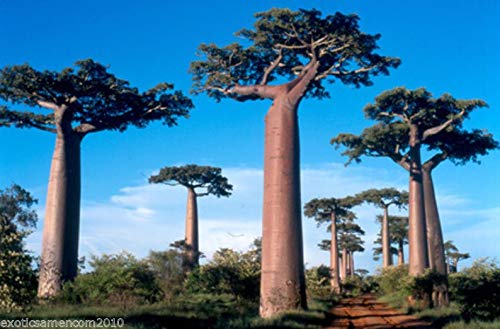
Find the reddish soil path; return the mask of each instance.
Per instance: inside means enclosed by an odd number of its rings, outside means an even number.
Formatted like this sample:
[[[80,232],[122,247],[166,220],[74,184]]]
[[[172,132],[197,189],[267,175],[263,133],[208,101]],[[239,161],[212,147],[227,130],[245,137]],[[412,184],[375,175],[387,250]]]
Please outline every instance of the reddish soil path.
[[[345,299],[331,310],[334,319],[328,328],[351,329],[363,328],[372,329],[406,328],[417,329],[430,329],[434,328],[431,324],[409,315],[404,314],[399,311],[392,308],[387,305],[376,300],[375,296],[371,295],[364,295],[359,297]]]

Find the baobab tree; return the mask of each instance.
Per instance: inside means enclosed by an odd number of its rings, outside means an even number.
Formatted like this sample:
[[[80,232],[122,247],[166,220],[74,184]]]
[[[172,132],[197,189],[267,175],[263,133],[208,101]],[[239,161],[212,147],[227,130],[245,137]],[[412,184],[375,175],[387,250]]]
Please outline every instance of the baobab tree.
[[[404,245],[408,244],[408,216],[393,216],[389,215],[388,218],[390,237],[391,243],[395,244],[398,247],[393,247],[391,244],[391,255],[398,255],[398,261],[397,265],[402,265],[405,263],[404,256]],[[382,255],[382,243],[381,232],[378,237],[375,241],[375,244],[380,245],[380,247],[374,247],[374,259],[378,260],[379,255]],[[377,215],[377,221],[382,224],[383,221],[383,215]]]
[[[382,235],[382,245],[383,267],[384,268],[392,265],[392,255],[390,251],[391,246],[391,242],[389,226],[389,208],[392,204],[400,209],[405,208],[408,203],[408,192],[404,191],[399,191],[393,188],[385,188],[381,189],[370,189],[357,194],[356,197],[383,210],[383,214],[381,223],[382,229],[381,231]]]
[[[449,240],[444,243],[444,244],[446,260],[447,270],[448,273],[453,273],[458,271],[458,262],[462,260],[464,260],[470,258],[470,254],[468,253],[464,253],[460,252],[454,243],[450,240]]]
[[[152,121],[161,121],[168,126],[175,126],[179,117],[186,117],[193,104],[179,91],[172,91],[173,85],[164,82],[144,92],[130,86],[128,81],[123,80],[108,72],[106,67],[89,59],[75,62],[76,68],[66,68],[59,72],[53,71],[38,71],[27,64],[4,67],[0,73],[0,98],[7,103],[0,110],[0,126],[23,128],[34,128],[55,134],[56,138],[50,173],[45,213],[38,296],[42,298],[52,297],[60,291],[62,282],[73,279],[77,274],[81,181],[80,145],[84,137],[90,134],[106,130],[124,131],[129,126],[142,128]],[[18,105],[25,105],[16,110],[12,109]],[[25,108],[35,108],[31,112]]]
[[[318,226],[324,223],[330,223],[329,228],[331,232],[331,240],[328,240],[328,247],[323,247],[324,241],[319,247],[330,251],[330,275],[331,273],[330,285],[332,292],[340,293],[341,289],[340,282],[339,259],[339,253],[337,227],[339,223],[348,220],[353,220],[356,216],[350,209],[360,203],[354,197],[346,197],[344,198],[333,198],[313,199],[304,205],[304,216],[314,218]]]
[[[186,217],[185,224],[185,243],[187,248],[188,260],[190,267],[198,266],[199,250],[198,210],[196,198],[211,195],[218,197],[228,197],[231,195],[232,185],[228,183],[228,179],[221,174],[221,169],[216,167],[206,166],[200,166],[192,164],[178,167],[165,167],[161,169],[157,175],[152,175],[149,179],[149,183],[160,183],[172,186],[181,185],[188,189]]]
[[[353,253],[357,251],[364,251],[363,242],[360,236],[364,235],[366,233],[364,231],[358,224],[354,223],[354,219],[346,220],[341,223],[340,224],[338,229],[339,237],[338,241],[341,252],[342,265],[341,268],[341,279],[344,281],[349,273],[354,273],[354,266]]]
[[[333,144],[346,146],[347,150],[343,154],[349,156],[350,160],[359,161],[362,155],[388,157],[408,171],[410,175],[409,184],[409,273],[414,276],[423,274],[425,269],[429,267],[429,258],[427,240],[427,229],[424,196],[423,175],[421,156],[421,148],[433,138],[437,138],[439,134],[450,128],[460,128],[464,119],[476,108],[487,106],[483,100],[457,100],[448,94],[444,94],[438,98],[434,98],[424,87],[412,91],[401,87],[381,93],[376,99],[375,103],[367,105],[364,110],[368,118],[381,121],[378,125],[365,129],[360,136],[349,134],[342,134],[331,140]]]
[[[193,93],[204,93],[218,101],[224,98],[230,98],[240,101],[270,99],[273,103],[265,118],[264,191],[261,294],[260,316],[267,317],[289,309],[306,308],[301,219],[298,107],[304,97],[322,98],[330,96],[324,85],[335,80],[358,87],[372,85],[371,76],[389,73],[389,69],[399,66],[399,59],[376,54],[378,34],[372,35],[362,32],[358,26],[359,16],[338,13],[324,17],[316,10],[295,10],[275,8],[265,12],[257,13],[254,28],[237,31],[237,36],[246,40],[242,44],[234,43],[224,47],[219,47],[213,44],[202,44],[199,49],[201,60],[193,62],[190,69],[194,79]],[[289,82],[272,84],[285,79]]]

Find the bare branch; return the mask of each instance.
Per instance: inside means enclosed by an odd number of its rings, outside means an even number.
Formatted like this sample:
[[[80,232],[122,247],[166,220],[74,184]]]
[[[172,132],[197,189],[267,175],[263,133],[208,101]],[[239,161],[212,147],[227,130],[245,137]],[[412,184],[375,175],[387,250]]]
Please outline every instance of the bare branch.
[[[267,67],[264,73],[264,75],[260,83],[262,85],[266,85],[268,81],[269,76],[274,69],[278,66],[283,58],[282,53],[282,49],[279,49],[277,58],[275,60],[271,62],[269,67]]]
[[[430,159],[423,164],[422,167],[424,170],[431,171],[436,167],[442,162],[446,160],[448,157],[448,153],[444,152],[442,152],[437,154],[436,154]]]
[[[239,98],[231,95],[248,96],[253,96],[264,99],[274,99],[278,93],[280,86],[256,85],[252,85],[246,86],[236,85],[224,92],[228,96],[236,98]]]
[[[448,127],[453,123],[458,120],[462,118],[462,117],[465,113],[465,110],[462,110],[460,113],[455,116],[454,116],[442,124],[438,126],[425,130],[422,136],[422,140],[425,141],[426,139],[427,138],[431,136],[439,133]]]
[[[36,102],[39,106],[55,111],[60,110],[60,108],[57,104],[50,102],[42,100],[37,100]]]

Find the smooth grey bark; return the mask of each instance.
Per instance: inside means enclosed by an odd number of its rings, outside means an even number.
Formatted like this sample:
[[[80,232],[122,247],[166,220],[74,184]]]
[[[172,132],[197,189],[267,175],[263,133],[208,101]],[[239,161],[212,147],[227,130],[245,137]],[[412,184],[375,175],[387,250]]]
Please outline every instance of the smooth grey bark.
[[[83,136],[77,133],[72,132],[68,123],[60,122],[58,129],[50,171],[45,213],[42,246],[42,250],[39,279],[38,297],[43,299],[53,297],[60,291],[63,283],[74,279],[77,274],[78,262],[78,250],[80,215],[81,176],[80,147]]]
[[[421,155],[420,152],[421,146],[421,137],[419,133],[418,128],[415,124],[410,124],[410,160],[409,195],[409,230],[408,234],[409,246],[409,274],[413,276],[422,275],[429,266],[427,246],[427,235],[425,215],[424,193],[423,189]]]
[[[388,206],[384,206],[384,212],[382,222],[382,241],[383,263],[383,268],[386,268],[392,265],[393,265],[391,249],[391,245],[389,228],[388,217]]]
[[[331,217],[331,237],[330,260],[330,271],[331,277],[330,281],[331,291],[338,294],[341,292],[339,266],[339,261],[338,242],[337,233],[336,216],[334,212],[332,212]]]
[[[199,263],[199,238],[198,219],[197,200],[197,196],[194,190],[194,188],[188,187],[187,206],[186,213],[185,234],[185,238],[186,246],[188,249],[187,253],[188,255],[188,260],[191,267],[196,267]]]

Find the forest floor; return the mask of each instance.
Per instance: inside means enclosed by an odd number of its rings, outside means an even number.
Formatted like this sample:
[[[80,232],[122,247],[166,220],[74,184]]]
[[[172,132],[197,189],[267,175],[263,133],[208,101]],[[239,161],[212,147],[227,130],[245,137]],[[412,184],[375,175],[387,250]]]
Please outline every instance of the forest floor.
[[[334,329],[355,329],[359,328],[376,329],[405,328],[418,329],[430,329],[435,328],[429,323],[421,320],[413,316],[405,314],[383,303],[378,301],[374,295],[365,295],[357,297],[349,298],[344,299],[334,307],[331,310],[333,322],[325,328]]]

